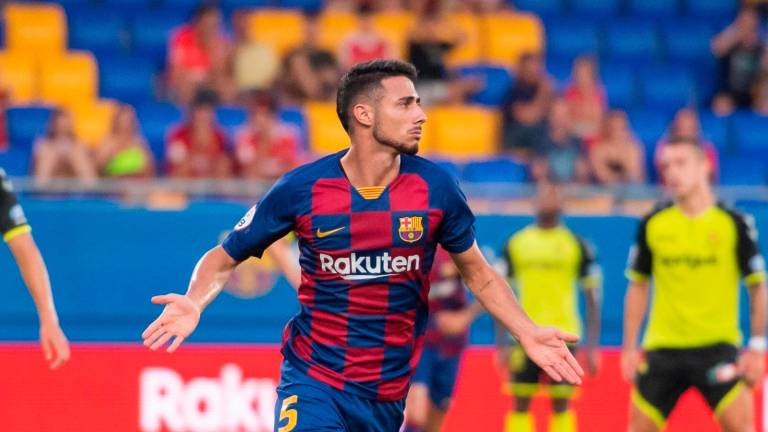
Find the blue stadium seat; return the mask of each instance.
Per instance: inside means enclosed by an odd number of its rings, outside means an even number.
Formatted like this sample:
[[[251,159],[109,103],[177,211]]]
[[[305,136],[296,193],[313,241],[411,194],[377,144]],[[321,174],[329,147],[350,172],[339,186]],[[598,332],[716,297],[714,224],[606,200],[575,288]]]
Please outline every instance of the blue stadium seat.
[[[599,51],[599,32],[596,24],[588,20],[576,19],[562,19],[550,20],[546,25],[547,49],[548,55],[572,59],[583,54],[597,54]]]
[[[563,0],[508,0],[508,3],[512,4],[517,10],[532,12],[541,16],[552,16],[561,15],[565,9],[565,5]]]
[[[646,64],[657,59],[659,53],[657,31],[654,23],[650,21],[638,20],[614,20],[607,25],[606,32],[606,50],[610,60],[629,61],[639,65]]]
[[[738,0],[687,0],[687,11],[689,15],[697,17],[718,18],[732,17],[736,12],[738,8]]]
[[[668,59],[676,61],[685,61],[711,59],[712,55],[710,48],[710,42],[714,32],[712,27],[704,21],[698,20],[668,20],[663,23],[661,32],[662,42]]]
[[[481,78],[484,82],[483,87],[477,92],[470,95],[469,102],[489,106],[500,106],[513,83],[513,79],[509,71],[505,68],[500,66],[486,65],[474,65],[460,68],[455,72],[461,77]]]
[[[610,106],[626,109],[632,109],[637,103],[637,89],[635,71],[629,66],[622,64],[603,63],[600,67],[600,72],[607,95]]]
[[[106,53],[118,53],[125,50],[122,37],[125,30],[125,23],[123,17],[117,11],[103,7],[80,7],[68,11],[69,48],[87,50],[99,55]]]
[[[269,0],[223,0],[219,3],[224,10],[250,9],[259,8],[270,6],[273,2]]]
[[[295,126],[300,133],[301,141],[304,150],[308,150],[308,131],[304,114],[301,108],[297,107],[282,107],[278,115],[281,121]]]
[[[631,124],[636,133],[636,135],[643,143],[649,156],[653,154],[656,144],[662,137],[665,133],[672,119],[672,114],[653,109],[643,109],[641,110],[633,110],[628,113]]]
[[[287,8],[301,9],[307,12],[317,12],[322,8],[323,4],[323,0],[277,0],[276,3],[278,3],[280,7]]]
[[[5,151],[0,151],[0,168],[4,169],[9,176],[25,176],[29,175],[31,164],[31,156],[32,152],[30,148],[24,147],[13,147],[13,146]]]
[[[141,12],[146,12],[147,10],[156,6],[162,1],[160,0],[102,0],[101,3],[116,10],[118,10],[124,14],[127,12],[132,15]]]
[[[629,0],[629,12],[628,10],[629,15],[634,17],[655,18],[674,17],[680,13],[682,8],[679,1],[673,0]]]
[[[12,147],[31,148],[36,137],[44,134],[47,127],[48,120],[53,108],[41,106],[11,107],[6,111],[9,139]]]
[[[550,76],[554,78],[560,89],[564,88],[571,80],[571,72],[573,61],[573,59],[569,57],[562,57],[548,54],[546,60],[546,69]]]
[[[768,162],[768,117],[764,116],[760,116],[749,112],[740,112],[732,115],[732,123],[736,147],[738,154],[759,157]]]
[[[216,118],[221,127],[226,131],[229,136],[229,141],[232,142],[239,127],[245,124],[247,120],[247,113],[245,109],[238,107],[228,106],[226,107],[219,107],[216,111]]]
[[[571,5],[572,11],[577,14],[593,18],[596,17],[609,17],[619,15],[621,11],[622,4],[622,0],[572,0]]]
[[[100,76],[99,80],[100,86],[100,94],[105,97],[114,99],[135,105],[153,100],[153,82],[155,67],[149,60],[139,57],[115,56],[99,58],[99,64]]]
[[[646,106],[650,108],[658,108],[668,110],[677,109],[689,104],[694,101],[695,91],[695,86],[693,78],[687,70],[681,67],[665,65],[655,65],[640,69],[639,76],[641,84],[642,98]]]
[[[753,158],[745,157],[727,157],[720,160],[720,182],[724,185],[763,185],[766,181],[766,167],[764,162]]]
[[[164,160],[164,144],[165,138],[171,127],[179,123],[182,119],[182,112],[177,106],[169,103],[147,103],[136,107],[137,116],[141,125],[142,131],[158,161]]]
[[[527,166],[510,159],[502,158],[486,160],[469,162],[464,166],[462,177],[465,181],[479,183],[520,183],[527,180]]]
[[[174,29],[183,24],[185,20],[185,16],[177,12],[163,10],[158,12],[149,12],[135,17],[132,24],[132,50],[135,55],[146,57],[152,61],[155,66],[164,66],[166,57],[167,46],[171,35]]]
[[[725,117],[717,116],[710,112],[702,112],[700,115],[700,123],[703,136],[714,144],[718,151],[722,155],[726,155],[730,153],[732,149],[729,131],[729,118]]]

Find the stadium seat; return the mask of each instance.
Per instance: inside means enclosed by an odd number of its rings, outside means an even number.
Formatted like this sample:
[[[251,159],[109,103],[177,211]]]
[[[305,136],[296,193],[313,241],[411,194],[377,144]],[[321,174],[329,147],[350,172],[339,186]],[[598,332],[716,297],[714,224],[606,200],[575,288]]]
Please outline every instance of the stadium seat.
[[[547,56],[551,55],[560,58],[572,59],[580,55],[587,54],[597,54],[599,51],[599,34],[597,26],[592,22],[579,19],[558,19],[549,21],[546,28],[547,44]]]
[[[297,9],[301,9],[305,12],[310,12],[310,13],[319,11],[323,5],[323,0],[278,0],[273,3],[278,3],[280,7],[284,8]]]
[[[640,86],[642,93],[642,98],[647,107],[652,108],[658,108],[664,110],[673,110],[692,103],[695,95],[695,87],[693,79],[689,72],[685,68],[665,65],[657,65],[653,66],[645,67],[639,69]]]
[[[635,71],[631,67],[624,64],[609,63],[605,63],[600,66],[600,72],[610,106],[625,109],[632,109],[637,103],[637,89]]]
[[[715,33],[709,24],[700,20],[679,20],[664,23],[661,34],[662,36],[662,44],[665,49],[667,58],[671,60],[680,61],[707,60],[712,58],[710,46],[711,39]]]
[[[98,89],[98,71],[96,62],[93,56],[87,52],[70,52],[60,57],[53,57],[42,59],[40,73],[40,96],[43,101],[54,104],[60,104],[71,107],[78,104],[96,100]]]
[[[462,177],[464,181],[478,183],[521,183],[527,181],[527,169],[525,165],[510,159],[503,158],[485,160],[468,162],[464,167]]]
[[[243,108],[232,106],[228,106],[226,107],[219,107],[216,111],[216,118],[220,126],[228,133],[230,137],[234,138],[236,130],[241,126],[245,124],[247,120],[247,112]]]
[[[292,10],[263,9],[252,12],[248,17],[249,36],[252,40],[269,44],[273,46],[275,50],[279,55],[283,55],[289,50],[301,44],[304,40],[305,28],[304,16],[299,12]]]
[[[125,24],[122,14],[115,10],[102,7],[98,8],[77,8],[74,12],[69,14],[69,47],[73,49],[88,50],[98,55],[107,53],[113,55],[126,50],[122,40]]]
[[[565,88],[571,80],[571,71],[573,62],[573,58],[553,55],[547,55],[546,60],[546,69],[548,73],[555,81],[556,87],[560,90]]]
[[[6,172],[10,176],[28,176],[30,173],[32,152],[30,148],[26,147],[12,147],[4,151],[0,151],[0,165]]]
[[[39,106],[20,106],[7,109],[7,120],[9,140],[12,147],[19,148],[17,147],[31,148],[36,137],[44,134],[52,111],[51,107]]]
[[[725,157],[720,160],[720,183],[724,185],[764,185],[766,181],[766,167],[764,162],[755,158],[743,157]]]
[[[138,15],[133,19],[131,32],[132,52],[137,56],[147,58],[157,67],[164,67],[166,60],[166,55],[168,43],[174,29],[183,24],[184,20],[183,15],[176,12],[163,10],[150,12]]]
[[[407,36],[409,31],[413,25],[414,19],[413,15],[408,12],[380,12],[375,15],[373,19],[375,28],[381,35],[389,40],[393,44],[395,51],[395,55],[399,58],[405,58],[407,55]]]
[[[155,68],[150,60],[139,57],[112,56],[101,58],[99,62],[100,76],[100,94],[104,97],[111,98],[134,105],[153,100],[154,76]]]
[[[310,102],[305,105],[305,109],[306,121],[308,126],[309,146],[312,152],[320,154],[327,154],[339,151],[349,146],[349,138],[339,122],[336,112],[334,103],[318,102]]]
[[[694,17],[717,18],[717,19],[733,17],[738,8],[739,0],[687,0],[687,11],[689,15]]]
[[[164,143],[166,135],[170,128],[182,121],[182,111],[176,106],[169,103],[153,103],[155,102],[136,106],[136,113],[144,135],[157,160],[162,161],[164,158]]]
[[[460,44],[450,51],[446,57],[446,63],[450,66],[458,66],[472,64],[479,62],[482,52],[482,37],[480,21],[475,14],[467,13],[451,13],[448,18],[452,24],[458,28],[463,35],[463,40]]]
[[[512,4],[517,10],[533,13],[540,16],[553,16],[562,14],[566,8],[563,0],[514,0],[507,2]]]
[[[500,14],[488,15],[481,18],[482,44],[485,50],[484,57],[487,62],[508,66],[515,67],[520,56],[525,53],[539,53],[543,50],[544,38],[543,27],[540,20],[535,16],[530,14],[507,14]]]
[[[439,156],[454,159],[472,159],[488,157],[497,153],[500,121],[498,112],[478,107],[452,107],[435,107],[428,111],[428,121],[424,127],[428,130],[431,150]]]
[[[22,104],[29,103],[37,97],[35,61],[30,55],[18,52],[13,53],[4,51],[0,53],[0,86],[9,94],[11,103],[16,104]]]
[[[629,9],[628,12],[630,16],[647,18],[651,19],[660,18],[674,18],[679,15],[681,11],[680,2],[676,0],[630,0],[628,5]]]
[[[702,112],[700,115],[700,123],[703,136],[714,144],[718,151],[722,155],[727,155],[733,150],[731,145],[729,133],[729,117],[725,117],[717,116],[710,112]]]
[[[737,112],[732,117],[732,123],[736,147],[738,154],[748,156],[760,156],[763,160],[768,161],[768,116],[762,116],[748,112]]]
[[[358,28],[358,22],[355,13],[335,11],[326,11],[319,16],[318,21],[318,42],[320,46],[335,54],[344,40]]]
[[[226,11],[231,11],[245,9],[250,9],[261,8],[269,6],[271,2],[270,0],[223,0],[218,4]]]
[[[635,131],[636,136],[642,141],[646,149],[646,154],[650,156],[653,154],[656,144],[665,134],[672,119],[672,114],[662,112],[658,110],[652,110],[647,109],[643,110],[633,110],[628,113],[631,125]]]
[[[196,7],[198,7],[201,3],[196,0],[162,0],[163,7],[169,10],[173,10],[184,18],[188,18],[192,13]]]
[[[31,4],[27,3],[12,3],[5,6],[5,38],[6,48],[10,51],[18,51],[27,54],[45,54],[46,57],[55,54],[63,52],[67,45],[67,31],[65,13],[62,7],[56,4],[44,3]]]
[[[101,144],[111,130],[113,119],[116,109],[116,105],[114,101],[102,99],[91,103],[87,103],[76,105],[72,111],[75,134],[83,143],[90,147],[95,147]]]
[[[572,10],[575,14],[591,18],[599,17],[602,18],[617,16],[621,11],[622,4],[621,0],[571,0],[571,6]]]
[[[509,71],[504,67],[489,65],[475,65],[460,68],[456,70],[457,76],[464,77],[479,78],[483,80],[484,84],[480,90],[470,95],[469,102],[494,107],[498,107],[503,103],[506,96],[513,83],[513,79]]]
[[[613,20],[607,25],[606,34],[606,50],[610,59],[621,61],[629,61],[639,65],[646,64],[655,60],[658,56],[658,44],[656,28],[654,23],[649,21],[633,20]]]

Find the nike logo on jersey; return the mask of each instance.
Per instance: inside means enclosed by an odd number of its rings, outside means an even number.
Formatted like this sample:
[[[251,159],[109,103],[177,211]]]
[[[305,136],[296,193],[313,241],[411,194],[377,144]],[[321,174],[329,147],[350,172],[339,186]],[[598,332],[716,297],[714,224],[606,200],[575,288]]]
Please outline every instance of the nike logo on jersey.
[[[320,228],[317,228],[316,235],[319,238],[324,238],[331,235],[344,229],[345,227],[344,228],[343,226],[338,228],[326,231],[321,231]]]

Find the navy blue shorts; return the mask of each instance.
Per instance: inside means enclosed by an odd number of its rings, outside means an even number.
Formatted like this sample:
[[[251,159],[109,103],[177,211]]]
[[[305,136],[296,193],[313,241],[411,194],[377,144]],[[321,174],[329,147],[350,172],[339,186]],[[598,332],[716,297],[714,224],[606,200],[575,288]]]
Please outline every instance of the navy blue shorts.
[[[422,384],[427,387],[430,399],[435,406],[444,411],[448,409],[453,393],[457,377],[461,355],[443,356],[438,349],[431,347],[425,347],[423,351],[415,373],[412,382]]]
[[[281,378],[277,391],[274,432],[304,432],[308,431],[327,432],[397,432],[403,423],[405,401],[379,401],[360,397],[350,393],[341,391],[314,379],[301,372],[284,360],[281,366]]]

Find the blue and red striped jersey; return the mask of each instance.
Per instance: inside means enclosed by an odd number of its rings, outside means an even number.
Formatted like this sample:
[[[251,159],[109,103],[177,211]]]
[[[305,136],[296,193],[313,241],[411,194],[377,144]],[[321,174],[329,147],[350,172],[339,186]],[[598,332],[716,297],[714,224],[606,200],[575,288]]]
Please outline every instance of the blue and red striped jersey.
[[[469,304],[465,288],[457,269],[452,268],[454,265],[450,256],[445,250],[439,247],[433,261],[433,265],[430,276],[431,285],[428,298],[430,315],[424,339],[424,345],[438,349],[443,356],[452,356],[459,355],[468,344],[469,329],[459,334],[454,335],[444,334],[437,326],[434,319],[437,313],[444,311],[458,311],[467,308]]]
[[[314,378],[335,388],[368,398],[382,400],[399,400],[406,396],[411,376],[421,352],[428,316],[429,275],[438,243],[449,252],[459,253],[467,250],[475,243],[474,217],[455,179],[437,165],[417,156],[401,155],[400,174],[374,199],[354,188],[345,176],[340,160],[345,150],[293,170],[282,177],[255,207],[249,210],[222,244],[225,251],[238,262],[253,256],[259,257],[270,244],[293,230],[298,238],[302,276],[298,294],[300,310],[289,322],[284,330],[282,354],[293,366]]]

